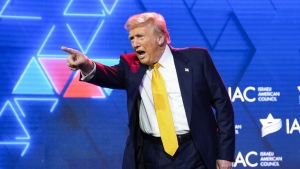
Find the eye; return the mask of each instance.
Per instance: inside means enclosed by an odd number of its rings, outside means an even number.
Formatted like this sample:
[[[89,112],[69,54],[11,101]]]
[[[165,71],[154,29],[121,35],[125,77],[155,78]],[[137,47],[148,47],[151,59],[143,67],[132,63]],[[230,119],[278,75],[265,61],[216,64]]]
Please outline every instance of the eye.
[[[129,39],[132,44],[134,40],[134,37],[130,37],[127,39]]]
[[[142,39],[146,36],[142,35],[138,34],[140,35],[137,35],[138,40],[139,39]]]

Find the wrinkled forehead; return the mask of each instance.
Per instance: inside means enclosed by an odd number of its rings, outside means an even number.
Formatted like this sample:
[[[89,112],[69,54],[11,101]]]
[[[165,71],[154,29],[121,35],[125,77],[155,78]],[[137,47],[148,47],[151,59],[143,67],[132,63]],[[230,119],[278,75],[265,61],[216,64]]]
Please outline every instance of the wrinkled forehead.
[[[129,32],[134,29],[137,28],[142,28],[149,29],[150,30],[152,26],[150,22],[144,22],[142,23],[138,23],[130,26],[129,28]]]
[[[156,34],[154,30],[150,25],[146,24],[139,24],[137,25],[136,25],[130,28],[128,32],[129,36],[142,35],[154,35]]]

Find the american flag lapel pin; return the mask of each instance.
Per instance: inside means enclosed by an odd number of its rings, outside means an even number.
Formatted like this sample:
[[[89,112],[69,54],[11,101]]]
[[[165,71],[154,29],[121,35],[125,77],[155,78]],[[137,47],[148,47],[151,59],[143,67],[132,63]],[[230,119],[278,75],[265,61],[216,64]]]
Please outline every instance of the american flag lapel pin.
[[[185,68],[185,72],[189,72],[189,68]]]

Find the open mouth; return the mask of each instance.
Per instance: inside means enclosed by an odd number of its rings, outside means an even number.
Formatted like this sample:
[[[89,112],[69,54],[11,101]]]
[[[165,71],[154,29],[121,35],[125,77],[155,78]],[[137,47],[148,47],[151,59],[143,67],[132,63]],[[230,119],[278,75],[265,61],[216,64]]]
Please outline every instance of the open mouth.
[[[146,52],[141,50],[140,50],[136,51],[136,52],[139,58],[143,58],[145,56]]]

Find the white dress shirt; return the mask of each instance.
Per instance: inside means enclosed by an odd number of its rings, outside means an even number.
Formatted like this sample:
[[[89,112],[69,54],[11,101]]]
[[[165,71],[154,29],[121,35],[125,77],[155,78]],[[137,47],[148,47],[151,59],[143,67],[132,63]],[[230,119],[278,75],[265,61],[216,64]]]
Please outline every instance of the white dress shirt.
[[[189,132],[189,128],[187,120],[186,114],[183,103],[180,89],[177,75],[176,71],[173,57],[170,49],[168,45],[167,45],[165,50],[162,56],[158,62],[159,62],[161,66],[158,69],[164,78],[169,101],[174,123],[176,134],[184,134]],[[142,98],[139,117],[140,128],[146,133],[160,138],[160,134],[155,112],[153,100],[151,84],[152,74],[152,69],[150,65],[143,78],[139,90]]]

